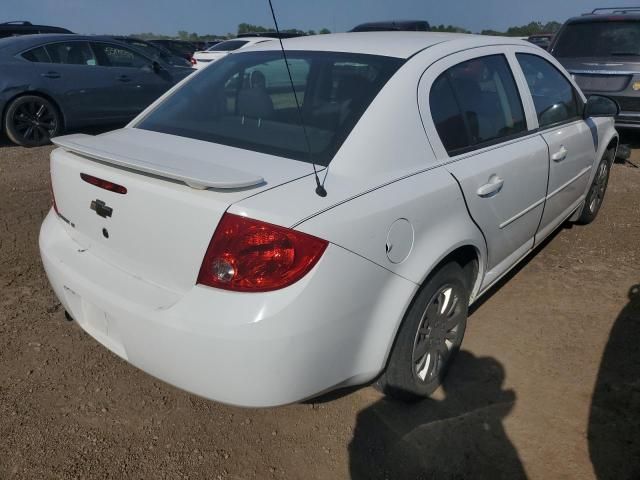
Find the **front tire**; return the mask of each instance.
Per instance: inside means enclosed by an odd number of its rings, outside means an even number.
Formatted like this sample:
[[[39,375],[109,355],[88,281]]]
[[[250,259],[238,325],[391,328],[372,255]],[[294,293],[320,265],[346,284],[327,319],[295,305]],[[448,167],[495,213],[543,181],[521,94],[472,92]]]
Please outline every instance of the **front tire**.
[[[586,197],[584,206],[580,216],[576,223],[584,225],[591,223],[596,217],[601,207],[607,189],[611,165],[613,162],[613,150],[607,150],[600,163],[592,184]]]
[[[406,314],[391,351],[386,369],[376,383],[376,387],[387,395],[406,401],[412,401],[429,396],[440,386],[448,368],[460,347],[466,327],[469,297],[469,281],[463,269],[458,263],[452,262],[445,265],[435,272],[420,290]]]
[[[61,132],[62,123],[59,111],[53,103],[42,97],[35,95],[24,95],[13,100],[7,108],[4,120],[6,134],[11,141],[20,146],[29,147],[41,146],[49,143],[50,139]]]

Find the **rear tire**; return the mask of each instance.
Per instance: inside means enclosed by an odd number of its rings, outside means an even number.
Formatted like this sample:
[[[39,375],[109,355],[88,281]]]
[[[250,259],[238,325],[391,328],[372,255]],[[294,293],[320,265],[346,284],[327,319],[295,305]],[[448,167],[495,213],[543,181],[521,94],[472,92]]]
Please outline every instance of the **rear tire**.
[[[599,165],[593,181],[585,200],[585,204],[579,218],[576,223],[584,225],[591,223],[596,217],[603,202],[607,187],[611,166],[613,162],[614,150],[607,150],[604,155]]]
[[[59,134],[62,129],[62,119],[58,109],[51,101],[36,95],[24,95],[13,100],[7,108],[4,120],[6,134],[11,141],[20,146],[29,147],[41,146],[48,144],[51,138]]]
[[[433,274],[418,293],[404,318],[391,351],[386,369],[374,385],[385,394],[404,401],[415,401],[431,395],[441,384],[448,368],[460,347],[466,327],[469,297],[469,280],[463,269],[458,263],[453,262],[444,265]]]

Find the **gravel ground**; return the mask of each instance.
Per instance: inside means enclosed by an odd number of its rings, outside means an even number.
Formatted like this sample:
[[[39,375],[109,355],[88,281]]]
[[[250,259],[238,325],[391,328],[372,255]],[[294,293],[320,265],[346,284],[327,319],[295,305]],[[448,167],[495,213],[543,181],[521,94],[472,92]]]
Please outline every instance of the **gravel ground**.
[[[141,372],[104,349],[65,317],[47,282],[37,251],[38,228],[50,204],[47,156],[52,148],[23,149],[0,142],[0,479],[97,478],[320,479],[430,478],[640,479],[640,293],[631,287],[640,283],[640,169],[621,164],[614,165],[604,206],[593,225],[563,228],[472,312],[462,351],[444,387],[435,398],[409,406],[388,401],[370,387],[276,409],[243,409],[226,406],[184,393]],[[640,151],[636,150],[631,160],[640,165]]]

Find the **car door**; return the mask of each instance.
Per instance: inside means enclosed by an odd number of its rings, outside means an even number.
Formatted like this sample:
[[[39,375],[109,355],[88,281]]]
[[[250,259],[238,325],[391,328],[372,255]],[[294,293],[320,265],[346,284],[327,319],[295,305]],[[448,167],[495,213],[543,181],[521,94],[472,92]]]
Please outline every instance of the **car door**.
[[[111,83],[112,96],[117,103],[122,117],[130,118],[136,115],[164,93],[173,83],[171,76],[164,70],[156,70],[152,60],[120,44],[105,42],[91,42],[91,46],[98,60],[99,66]]]
[[[64,111],[66,126],[72,126],[90,122],[94,119],[96,106],[100,104],[104,95],[105,81],[97,67],[97,63],[87,41],[73,41],[54,42],[35,48],[28,52],[23,53],[23,57],[31,61],[37,60],[38,70],[38,81],[43,90],[51,92]]]
[[[515,54],[523,76],[528,86],[526,94],[530,95],[533,104],[535,108],[539,131],[548,146],[550,155],[550,166],[548,188],[544,210],[539,230],[536,236],[536,244],[540,242],[573,213],[585,199],[597,148],[597,132],[592,132],[596,125],[589,126],[583,118],[583,102],[581,96],[563,72],[549,60],[526,48],[518,48]]]
[[[528,129],[532,112],[524,107],[520,96],[518,83],[512,73],[512,64],[502,47],[485,47],[454,54],[432,65],[422,77],[420,91],[423,96],[420,102],[425,129],[437,157],[459,184],[471,216],[482,231],[487,243],[488,263],[481,289],[490,285],[531,249],[542,214],[547,185],[548,165],[548,149],[543,139]]]

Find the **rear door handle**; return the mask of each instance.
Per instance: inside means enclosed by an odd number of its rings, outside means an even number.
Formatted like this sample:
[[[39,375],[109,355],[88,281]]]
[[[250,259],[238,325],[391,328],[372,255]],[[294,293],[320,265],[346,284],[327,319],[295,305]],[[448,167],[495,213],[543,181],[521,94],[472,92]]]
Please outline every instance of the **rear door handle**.
[[[490,177],[489,182],[483,185],[477,189],[477,195],[481,197],[486,198],[490,197],[500,192],[504,184],[504,180],[495,174]]]
[[[563,160],[567,157],[568,151],[564,146],[561,146],[559,150],[551,156],[551,159],[556,162],[559,162]]]
[[[60,78],[61,75],[57,72],[53,71],[48,71],[50,72],[42,73],[41,76],[46,78],[55,79]]]
[[[129,76],[125,75],[121,75],[117,77],[117,80],[121,82],[130,82],[131,80],[131,78]]]

